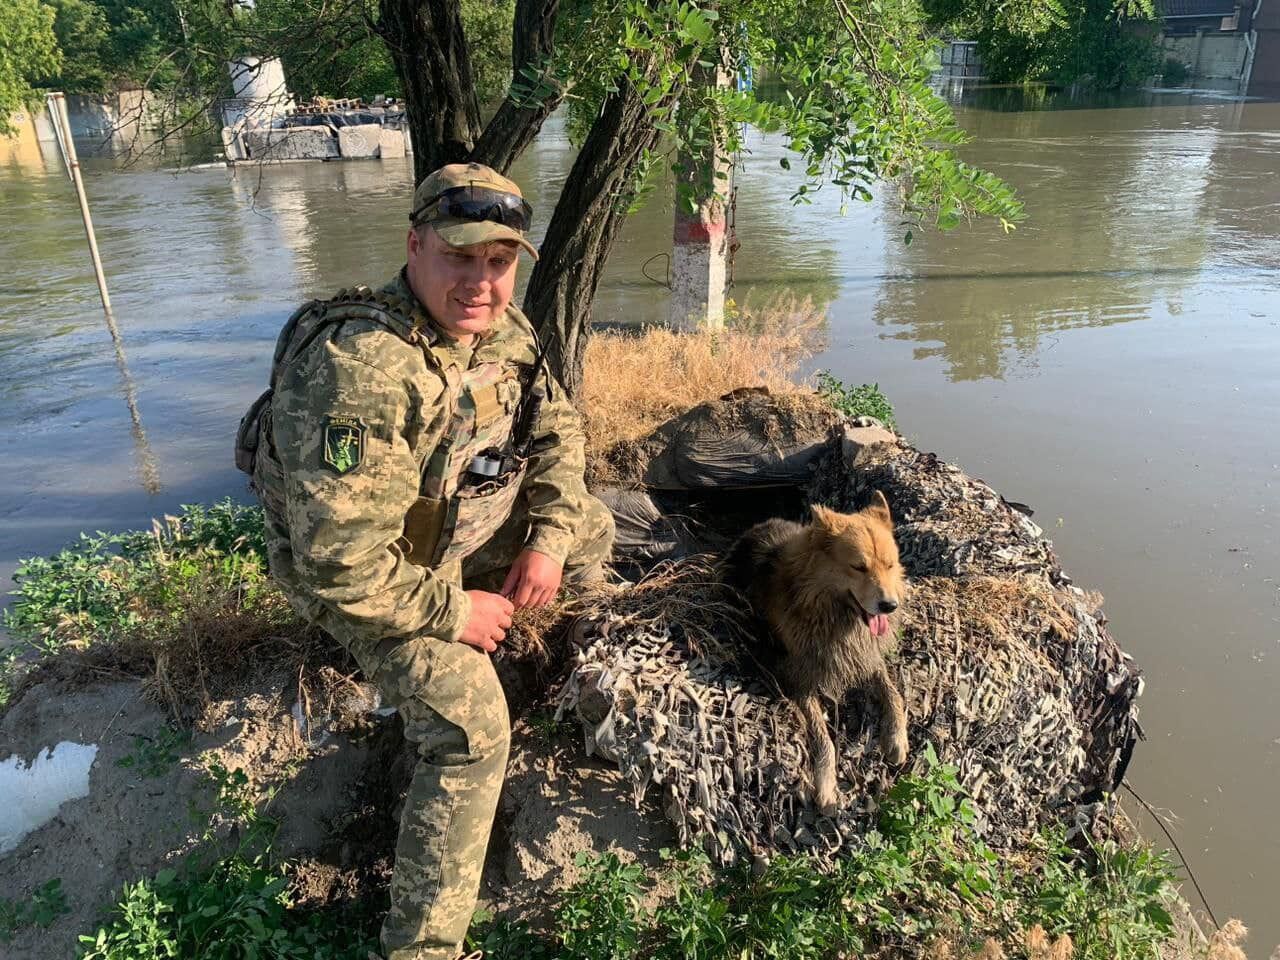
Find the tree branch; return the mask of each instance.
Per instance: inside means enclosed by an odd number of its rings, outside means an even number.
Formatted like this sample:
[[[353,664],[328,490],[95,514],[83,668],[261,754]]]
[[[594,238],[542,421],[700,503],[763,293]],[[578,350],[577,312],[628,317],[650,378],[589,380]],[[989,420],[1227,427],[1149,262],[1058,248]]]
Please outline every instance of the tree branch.
[[[591,306],[604,265],[620,232],[642,160],[660,139],[655,124],[655,110],[645,105],[639,92],[628,82],[620,80],[618,92],[609,94],[575,161],[556,205],[523,301],[523,308],[537,327],[548,354],[548,364],[572,396],[580,390],[584,352],[591,319]],[[659,109],[664,108],[682,91],[674,88]]]
[[[465,36],[459,0],[380,0],[379,33],[390,50],[404,93],[414,153],[415,181],[419,182],[431,172],[445,164],[467,160],[481,132],[480,113]]]
[[[543,71],[545,90],[539,89],[529,98],[519,98],[510,91],[483,132],[472,153],[472,159],[505,173],[535,138],[544,122],[564,99],[564,88],[546,72],[554,50],[556,25],[560,0],[517,0],[513,28],[512,63],[514,84],[526,83],[525,71],[530,69]]]

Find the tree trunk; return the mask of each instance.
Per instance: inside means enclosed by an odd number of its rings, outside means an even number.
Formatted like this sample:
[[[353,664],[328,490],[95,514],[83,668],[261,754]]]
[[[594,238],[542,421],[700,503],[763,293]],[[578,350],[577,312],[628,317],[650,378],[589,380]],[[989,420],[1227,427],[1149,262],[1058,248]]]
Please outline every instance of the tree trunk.
[[[414,151],[415,182],[420,182],[432,171],[448,163],[466,161],[481,133],[480,113],[463,28],[459,0],[381,0],[378,29],[391,54],[404,93],[407,119]]]
[[[581,389],[584,353],[591,320],[591,307],[602,270],[623,224],[639,164],[645,150],[653,147],[659,138],[652,115],[630,83],[621,82],[619,92],[610,95],[582,147],[566,181],[551,220],[523,301],[523,308],[538,329],[547,354],[548,365],[572,396]]]
[[[509,96],[504,100],[484,131],[472,154],[472,159],[505,173],[533,140],[547,118],[563,100],[564,92],[558,83],[550,80],[550,86],[542,100],[523,107]],[[514,18],[512,56],[514,82],[526,84],[530,81],[523,74],[526,69],[542,71],[554,50],[554,36],[560,0],[517,0]]]

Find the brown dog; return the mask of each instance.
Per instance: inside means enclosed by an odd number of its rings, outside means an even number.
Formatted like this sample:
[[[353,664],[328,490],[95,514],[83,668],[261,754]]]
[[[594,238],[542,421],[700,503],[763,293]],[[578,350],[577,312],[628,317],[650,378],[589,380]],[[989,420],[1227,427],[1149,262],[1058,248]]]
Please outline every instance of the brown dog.
[[[781,649],[776,651],[778,678],[803,715],[810,746],[815,803],[822,814],[831,815],[838,806],[835,753],[819,698],[825,696],[839,705],[852,687],[868,689],[879,698],[882,709],[881,747],[890,763],[903,764],[907,756],[906,716],[902,698],[887,673],[883,654],[895,643],[896,613],[904,596],[905,584],[886,499],[876,490],[872,504],[856,514],[844,514],[816,505],[812,507],[812,522],[806,526],[775,518],[750,528],[730,549],[724,561],[724,580],[744,594],[767,623]]]

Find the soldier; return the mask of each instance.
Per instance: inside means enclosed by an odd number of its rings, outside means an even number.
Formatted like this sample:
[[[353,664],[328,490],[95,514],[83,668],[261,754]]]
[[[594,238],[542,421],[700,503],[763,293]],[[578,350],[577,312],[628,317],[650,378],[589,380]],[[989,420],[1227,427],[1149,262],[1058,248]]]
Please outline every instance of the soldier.
[[[486,846],[505,770],[510,732],[505,699],[489,656],[503,639],[514,610],[546,604],[566,580],[600,579],[614,539],[611,514],[584,488],[584,443],[578,417],[562,388],[543,367],[536,332],[511,302],[519,250],[538,255],[525,236],[532,210],[515,183],[478,164],[453,164],[426,177],[414,194],[405,268],[376,293],[362,286],[301,307],[288,321],[277,343],[269,389],[247,414],[237,439],[237,463],[249,472],[264,509],[270,569],[299,613],[337,638],[399,714],[419,756],[403,810],[382,945],[389,960],[455,960],[474,909]]]

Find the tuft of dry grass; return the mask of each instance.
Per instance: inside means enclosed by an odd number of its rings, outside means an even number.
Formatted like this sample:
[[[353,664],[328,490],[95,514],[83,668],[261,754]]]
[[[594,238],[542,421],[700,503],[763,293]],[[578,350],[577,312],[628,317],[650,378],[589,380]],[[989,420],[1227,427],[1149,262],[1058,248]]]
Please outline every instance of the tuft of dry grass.
[[[1207,956],[1208,960],[1247,960],[1247,956],[1241,945],[1247,937],[1248,931],[1246,927],[1240,920],[1232,918],[1211,936],[1209,943]]]
[[[588,340],[581,397],[589,474],[593,463],[605,462],[615,450],[644,438],[669,419],[739,388],[763,387],[780,394],[808,391],[796,378],[801,363],[824,345],[826,317],[808,298],[778,300],[757,310],[744,306],[742,316],[722,330],[681,333],[653,326],[636,332],[615,331],[597,332]]]

